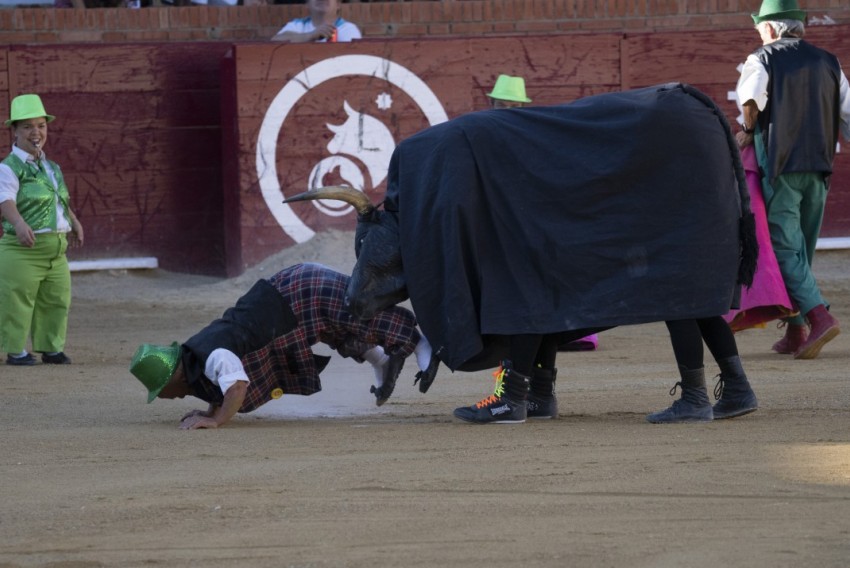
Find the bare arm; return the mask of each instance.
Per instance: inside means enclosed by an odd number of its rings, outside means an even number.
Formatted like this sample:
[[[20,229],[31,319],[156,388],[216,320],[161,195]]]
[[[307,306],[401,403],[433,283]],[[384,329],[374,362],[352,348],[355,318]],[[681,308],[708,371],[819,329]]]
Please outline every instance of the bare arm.
[[[754,131],[756,126],[759,113],[758,107],[752,99],[743,104],[743,115],[744,123],[743,125],[746,130]],[[740,148],[753,144],[753,132],[747,132],[741,131],[736,134],[736,140]]]
[[[74,213],[69,208],[68,212],[71,220],[71,232],[69,235],[69,242],[72,247],[79,247],[83,245],[84,241],[84,232],[81,224]]]
[[[232,419],[242,405],[244,401],[247,391],[248,383],[244,381],[237,381],[225,392],[223,401],[221,406],[216,407],[211,405],[209,410],[210,414],[206,415],[201,413],[191,413],[182,420],[180,427],[182,429],[216,428],[223,425]]]
[[[35,244],[35,235],[31,228],[24,220],[19,213],[15,201],[10,199],[0,203],[0,214],[14,227],[17,238],[21,245],[30,248]]]

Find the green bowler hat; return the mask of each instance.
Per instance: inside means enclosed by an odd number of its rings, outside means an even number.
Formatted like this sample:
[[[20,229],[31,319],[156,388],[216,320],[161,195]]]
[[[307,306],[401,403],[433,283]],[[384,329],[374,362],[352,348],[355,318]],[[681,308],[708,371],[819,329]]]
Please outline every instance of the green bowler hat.
[[[143,344],[137,349],[130,366],[130,372],[149,390],[148,403],[152,402],[167,384],[174,373],[180,358],[180,345],[176,341],[170,346],[163,346],[151,344]]]
[[[805,22],[806,18],[806,12],[800,9],[797,0],[763,0],[758,14],[752,14],[751,16],[755,24],[758,24],[765,21],[788,20],[797,20]]]
[[[498,77],[492,91],[486,95],[495,99],[515,102],[528,103],[533,101],[526,96],[525,82],[523,78],[510,76],[502,74]]]
[[[5,125],[9,126],[16,121],[42,117],[45,117],[47,122],[53,121],[55,116],[47,114],[40,98],[37,94],[24,94],[14,98],[11,103],[10,118],[5,121]]]

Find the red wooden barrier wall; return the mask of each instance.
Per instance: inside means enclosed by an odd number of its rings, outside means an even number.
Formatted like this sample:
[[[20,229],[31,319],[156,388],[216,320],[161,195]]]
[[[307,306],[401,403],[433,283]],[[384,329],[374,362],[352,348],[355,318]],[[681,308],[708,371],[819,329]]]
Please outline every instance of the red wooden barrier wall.
[[[354,227],[354,214],[303,205],[282,224],[274,214],[282,186],[288,192],[304,189],[312,171],[331,171],[326,181],[360,181],[376,200],[383,191],[387,152],[402,139],[434,121],[487,107],[486,93],[499,73],[524,75],[534,104],[554,104],[597,93],[674,81],[690,82],[716,99],[733,119],[738,114],[734,104],[725,99],[737,80],[737,66],[758,43],[756,33],[750,29],[700,33],[598,34],[407,40],[368,40],[351,44],[290,46],[266,43],[140,43],[0,47],[0,112],[7,117],[10,96],[38,91],[56,120],[46,152],[60,163],[70,184],[74,206],[87,228],[87,246],[72,252],[75,259],[138,255],[157,256],[166,269],[217,275],[234,275],[316,230]],[[850,236],[850,142],[838,157],[823,236]],[[809,39],[837,54],[850,68],[850,25],[809,28]],[[328,125],[338,126],[350,135],[340,148],[333,146],[336,135]],[[383,62],[373,69],[363,65],[370,57]],[[261,130],[267,142],[257,151]],[[341,61],[333,58],[355,55],[359,58]]]
[[[165,269],[223,275],[225,266],[222,205],[219,64],[228,46],[218,43],[172,44],[136,44],[17,46],[0,50],[0,61],[8,61],[8,72],[0,74],[0,85],[7,81],[0,104],[4,117],[8,117],[9,96],[36,91],[43,97],[47,111],[58,118],[51,125],[46,154],[60,164],[70,189],[73,205],[86,230],[86,246],[69,254],[74,259],[126,256],[158,256]]]
[[[361,187],[377,202],[385,188],[386,162],[383,169],[367,166],[376,154],[387,158],[396,143],[429,123],[421,101],[412,96],[414,77],[427,85],[418,93],[426,102],[431,92],[449,118],[488,106],[486,95],[499,73],[524,75],[533,104],[557,104],[596,93],[678,81],[692,84],[717,100],[731,121],[738,116],[737,104],[726,97],[734,88],[745,55],[760,44],[754,30],[716,32],[623,35],[613,34],[404,41],[288,47],[238,43],[227,65],[231,71],[226,81],[232,106],[238,150],[234,150],[229,185],[241,191],[225,215],[231,216],[228,236],[230,269],[254,264],[287,244],[309,239],[313,231],[354,227],[355,215],[310,204],[280,205],[283,196],[306,190],[320,163],[334,166],[324,185],[342,180]],[[838,158],[823,236],[850,236],[850,158],[847,145]],[[810,39],[850,61],[848,25],[811,30]],[[395,64],[407,72],[390,79]]]

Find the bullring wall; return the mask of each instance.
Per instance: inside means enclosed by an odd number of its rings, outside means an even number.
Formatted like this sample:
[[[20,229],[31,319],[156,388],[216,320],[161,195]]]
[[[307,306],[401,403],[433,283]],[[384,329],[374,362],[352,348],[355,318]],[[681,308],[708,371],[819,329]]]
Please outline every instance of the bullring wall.
[[[60,163],[71,187],[73,204],[87,229],[87,247],[71,251],[75,260],[122,256],[157,256],[165,269],[216,275],[234,275],[297,241],[269,204],[277,197],[262,187],[258,156],[259,131],[276,97],[286,85],[313,66],[345,56],[374,56],[404,67],[431,89],[448,119],[486,106],[486,93],[499,73],[523,74],[535,104],[554,104],[601,92],[673,81],[689,82],[711,95],[734,121],[738,108],[726,98],[737,77],[736,67],[758,43],[750,25],[727,30],[624,32],[622,17],[615,32],[524,33],[396,39],[375,38],[349,44],[297,46],[248,41],[152,41],[71,43],[45,32],[44,43],[0,46],[0,113],[7,116],[10,97],[23,92],[41,93],[49,111],[60,118],[52,124],[48,155]],[[278,134],[274,158],[279,188],[299,187],[318,164],[331,164],[340,157],[328,148],[333,136],[327,125],[345,125],[348,117],[343,103],[385,125],[394,143],[430,123],[412,101],[401,98],[390,111],[377,109],[361,79],[341,76],[301,96]],[[58,18],[83,18],[73,28],[79,31],[101,17],[118,22],[154,16],[170,21],[179,14],[190,13],[201,28],[204,14],[252,16],[270,10],[288,19],[291,6],[224,8],[148,8],[140,10],[0,10],[0,16],[39,13],[45,26]],[[838,158],[823,236],[850,236],[850,167],[846,150]],[[608,2],[547,2],[546,6],[652,6],[687,25],[695,16],[679,13],[686,6],[738,7],[736,18],[752,9],[753,2]],[[369,9],[369,14],[431,5],[431,14],[465,5],[471,19],[486,5],[540,7],[543,3],[457,1],[345,5],[344,9]],[[850,62],[849,25],[809,27],[809,39]],[[354,227],[353,215],[315,214],[303,223],[313,230]],[[381,170],[356,156],[350,161],[369,175]],[[380,181],[368,190],[378,197],[384,188]],[[842,15],[845,8],[834,8],[832,14]]]

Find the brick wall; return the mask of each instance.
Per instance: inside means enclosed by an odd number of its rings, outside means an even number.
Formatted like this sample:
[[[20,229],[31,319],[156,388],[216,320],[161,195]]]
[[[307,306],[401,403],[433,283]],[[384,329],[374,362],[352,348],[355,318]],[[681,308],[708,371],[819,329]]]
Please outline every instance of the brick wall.
[[[342,5],[342,16],[358,24],[366,38],[408,37],[425,36],[433,37],[530,34],[561,32],[580,33],[607,31],[630,32],[747,28],[752,24],[748,14],[758,10],[761,0],[433,0],[423,1],[349,3]],[[289,20],[306,15],[302,5],[228,7],[183,7],[81,9],[26,8],[0,9],[0,45],[30,43],[42,44],[59,43],[220,40],[225,41],[266,40]],[[850,23],[850,3],[846,0],[804,0],[801,4],[808,10],[810,24],[833,21],[837,23]]]

